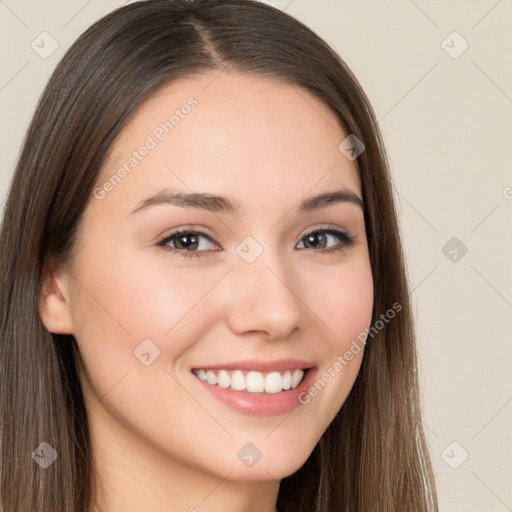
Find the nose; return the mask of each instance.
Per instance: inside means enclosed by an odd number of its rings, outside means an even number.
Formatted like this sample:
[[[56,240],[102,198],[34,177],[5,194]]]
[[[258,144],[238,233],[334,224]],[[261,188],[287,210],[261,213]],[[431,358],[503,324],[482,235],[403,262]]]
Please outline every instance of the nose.
[[[227,319],[232,332],[239,335],[251,332],[266,336],[273,340],[283,339],[287,337],[295,330],[299,328],[306,318],[306,309],[297,291],[298,283],[292,268],[276,253],[272,254],[268,251],[264,251],[254,262],[248,263],[240,258],[229,277],[229,302]]]

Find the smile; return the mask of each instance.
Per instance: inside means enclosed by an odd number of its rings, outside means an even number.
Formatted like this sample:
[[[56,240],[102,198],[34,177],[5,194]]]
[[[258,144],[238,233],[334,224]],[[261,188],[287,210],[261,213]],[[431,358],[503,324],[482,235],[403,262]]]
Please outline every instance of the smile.
[[[245,391],[249,393],[265,393],[272,394],[296,388],[302,380],[305,374],[304,370],[298,368],[281,372],[276,371],[265,373],[254,371],[219,369],[196,369],[192,371],[200,380],[208,384],[225,389],[230,388],[236,391]]]

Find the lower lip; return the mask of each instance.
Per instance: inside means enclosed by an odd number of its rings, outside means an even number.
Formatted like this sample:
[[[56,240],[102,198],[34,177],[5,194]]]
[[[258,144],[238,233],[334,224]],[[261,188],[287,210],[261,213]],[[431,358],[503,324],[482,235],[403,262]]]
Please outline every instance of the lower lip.
[[[296,388],[276,393],[251,393],[245,390],[241,391],[234,390],[230,388],[222,388],[217,385],[212,385],[203,381],[193,374],[198,383],[205,387],[217,400],[229,406],[236,411],[255,416],[269,416],[285,414],[291,411],[303,403],[299,401],[298,396],[309,388],[313,380],[316,373],[316,368],[309,368],[303,379]]]

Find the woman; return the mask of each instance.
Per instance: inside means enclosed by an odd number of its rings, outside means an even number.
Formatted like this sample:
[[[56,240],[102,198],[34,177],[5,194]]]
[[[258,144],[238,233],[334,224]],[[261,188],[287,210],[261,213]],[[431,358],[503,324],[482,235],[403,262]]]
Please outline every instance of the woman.
[[[412,319],[386,156],[372,109],[362,89],[343,61],[316,34],[277,9],[249,0],[149,0],[120,8],[91,26],[67,52],[48,83],[28,131],[10,189],[1,232],[2,293],[1,356],[2,510],[75,511],[183,510],[214,511],[437,511],[434,480],[421,425]]]

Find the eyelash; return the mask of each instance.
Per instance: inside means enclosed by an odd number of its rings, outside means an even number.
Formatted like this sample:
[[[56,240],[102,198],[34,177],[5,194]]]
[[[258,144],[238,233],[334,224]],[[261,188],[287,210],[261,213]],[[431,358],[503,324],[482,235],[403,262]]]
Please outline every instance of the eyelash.
[[[318,229],[314,229],[304,234],[300,241],[312,234],[319,233],[324,233],[333,235],[339,239],[341,243],[333,248],[317,250],[312,249],[315,255],[319,253],[326,255],[335,253],[339,251],[343,251],[354,245],[355,239],[352,235],[334,226],[330,225],[326,228]],[[175,255],[187,258],[200,257],[202,252],[211,252],[209,251],[192,251],[174,248],[167,245],[172,240],[186,234],[200,235],[215,243],[206,233],[190,229],[185,229],[181,228],[176,230],[172,233],[160,239],[157,245],[163,248],[164,250],[175,253]]]

